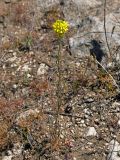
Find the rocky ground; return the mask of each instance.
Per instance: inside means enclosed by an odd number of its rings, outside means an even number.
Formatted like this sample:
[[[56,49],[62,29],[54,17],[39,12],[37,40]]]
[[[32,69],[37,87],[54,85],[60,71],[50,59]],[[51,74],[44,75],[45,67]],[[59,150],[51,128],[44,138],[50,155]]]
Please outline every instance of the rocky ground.
[[[120,71],[120,0],[111,0],[107,1],[105,6],[104,0],[31,0],[1,0],[0,3],[0,160],[44,160],[48,159],[53,160],[120,160]],[[62,84],[61,89],[61,106],[58,118],[59,120],[59,139],[56,135],[56,128],[55,124],[57,107],[57,88],[58,76],[56,63],[58,50],[58,40],[51,27],[53,23],[56,19],[64,19],[69,22],[70,27],[68,32],[62,40],[61,59]],[[105,28],[106,30],[106,38],[105,35]],[[101,67],[98,63],[102,65]]]

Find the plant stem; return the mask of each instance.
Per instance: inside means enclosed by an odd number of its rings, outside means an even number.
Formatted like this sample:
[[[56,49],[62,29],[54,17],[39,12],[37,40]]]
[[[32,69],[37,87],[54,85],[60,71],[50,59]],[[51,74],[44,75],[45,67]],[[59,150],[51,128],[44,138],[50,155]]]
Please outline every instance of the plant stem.
[[[59,39],[59,45],[57,59],[57,68],[58,76],[57,91],[57,111],[55,124],[56,130],[56,134],[59,138],[60,131],[59,124],[59,114],[62,103],[62,99],[61,86],[62,88],[61,81],[61,39]]]

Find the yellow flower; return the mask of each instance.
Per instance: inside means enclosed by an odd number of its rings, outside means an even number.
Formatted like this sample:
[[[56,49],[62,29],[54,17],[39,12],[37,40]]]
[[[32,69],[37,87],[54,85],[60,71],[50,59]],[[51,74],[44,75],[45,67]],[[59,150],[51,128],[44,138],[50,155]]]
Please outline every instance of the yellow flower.
[[[58,37],[63,37],[64,35],[68,30],[69,25],[68,22],[67,22],[63,20],[57,20],[53,25],[53,27],[54,33],[55,31]]]

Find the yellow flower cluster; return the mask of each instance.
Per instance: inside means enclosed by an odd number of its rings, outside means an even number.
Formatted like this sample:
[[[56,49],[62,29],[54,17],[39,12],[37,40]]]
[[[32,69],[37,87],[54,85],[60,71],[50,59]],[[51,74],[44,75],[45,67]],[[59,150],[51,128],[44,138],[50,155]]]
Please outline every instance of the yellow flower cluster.
[[[63,37],[64,35],[68,30],[69,25],[68,22],[67,22],[63,20],[57,20],[53,25],[53,27],[54,33],[55,31],[58,37]]]

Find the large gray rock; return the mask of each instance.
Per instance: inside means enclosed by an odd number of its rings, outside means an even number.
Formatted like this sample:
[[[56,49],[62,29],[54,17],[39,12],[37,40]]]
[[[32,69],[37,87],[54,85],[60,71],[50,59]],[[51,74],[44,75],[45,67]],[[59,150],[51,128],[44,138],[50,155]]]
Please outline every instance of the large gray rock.
[[[120,60],[120,51],[119,49],[117,50],[120,44],[120,34],[119,36],[120,30],[120,22],[118,21],[120,18],[119,10],[120,6],[120,2],[116,0],[116,4],[113,4],[112,8],[111,6],[111,2],[107,3],[107,7],[111,8],[110,9],[106,11],[106,25],[107,37],[110,50],[110,53],[106,42],[106,40],[104,30],[104,14],[103,16],[104,8],[104,4],[102,0],[98,1],[94,0],[94,1],[87,0],[85,1],[79,0],[75,0],[70,3],[71,2],[67,1],[65,6],[63,9],[64,15],[65,13],[65,17],[69,22],[70,26],[76,28],[76,34],[69,39],[69,43],[71,51],[73,54],[81,57],[88,55],[89,55],[89,50],[95,47],[89,43],[93,40],[96,40],[99,44],[102,51],[106,57],[112,55],[112,57],[118,61]],[[108,61],[106,60],[104,59],[104,61]],[[102,8],[102,13],[101,11]]]
[[[59,3],[59,0],[43,0],[45,1],[41,0],[37,0],[38,7],[41,7],[42,9],[46,9]]]
[[[119,151],[120,153],[120,145],[117,141],[113,140],[109,143],[109,153],[107,159],[108,160],[120,160],[120,156],[118,155],[120,155]]]

